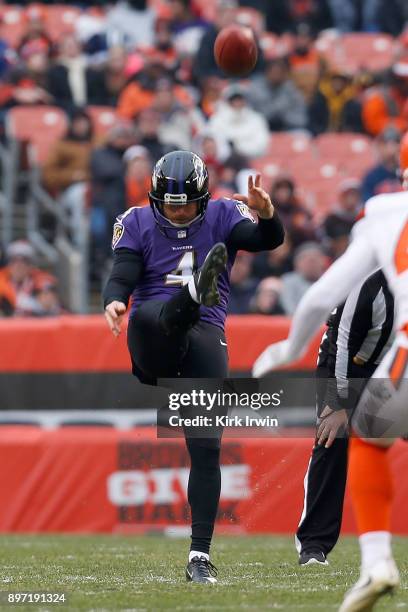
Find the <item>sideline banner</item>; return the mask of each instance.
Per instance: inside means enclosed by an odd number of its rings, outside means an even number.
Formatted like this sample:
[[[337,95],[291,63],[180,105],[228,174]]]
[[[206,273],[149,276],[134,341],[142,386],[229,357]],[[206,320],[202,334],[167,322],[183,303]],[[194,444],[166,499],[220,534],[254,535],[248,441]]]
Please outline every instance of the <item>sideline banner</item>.
[[[113,338],[102,315],[68,315],[59,317],[42,319],[32,318],[0,319],[0,410],[93,410],[134,409],[150,407],[151,387],[143,387],[131,373],[131,365],[126,343],[126,324],[120,338]],[[227,317],[226,330],[231,376],[250,376],[252,364],[266,346],[287,336],[290,323],[289,318],[249,315]],[[304,358],[292,367],[296,376],[301,369],[306,376],[315,366],[320,332]]]
[[[129,372],[131,368],[129,355],[126,346],[126,324],[120,338],[114,338],[110,332],[102,315],[73,315],[42,319],[27,318],[0,320],[0,341],[2,348],[0,355],[0,372],[58,373],[63,372],[87,373],[98,372]],[[269,344],[287,338],[291,319],[279,316],[242,315],[227,317],[226,329],[231,371],[250,371],[253,363],[265,347]],[[317,349],[320,333],[304,358],[294,365],[293,369],[314,369],[316,362]]]
[[[183,439],[157,440],[155,428],[140,428],[124,431],[112,428],[72,427],[49,431],[34,427],[5,427],[1,427],[0,457],[0,532],[108,532],[124,533],[158,531],[177,533],[188,531],[189,515],[186,493],[189,460]],[[311,451],[312,441],[311,437],[272,439],[241,438],[224,440],[222,458],[222,489],[220,511],[217,527],[219,533],[293,533],[299,520],[303,501],[303,479]],[[397,486],[392,529],[397,533],[408,534],[406,515],[398,509],[408,507],[408,481],[397,476],[408,472],[408,443],[398,442],[391,451],[392,469]],[[354,524],[349,499],[346,499],[342,533],[354,533]]]

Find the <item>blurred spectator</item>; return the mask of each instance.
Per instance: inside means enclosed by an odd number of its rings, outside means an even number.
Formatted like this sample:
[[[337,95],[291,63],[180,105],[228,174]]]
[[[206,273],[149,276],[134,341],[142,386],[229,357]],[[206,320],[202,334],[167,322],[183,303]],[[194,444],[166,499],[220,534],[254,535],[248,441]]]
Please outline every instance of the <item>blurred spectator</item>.
[[[394,35],[398,35],[401,31],[402,26],[404,22],[402,5],[399,0],[365,0],[361,1],[353,0],[328,0],[332,15],[334,26],[341,32],[350,32],[358,30],[368,31],[366,32],[379,31],[388,32]]]
[[[218,0],[216,13],[214,23],[209,26],[202,38],[197,52],[194,58],[193,70],[193,74],[196,80],[201,81],[211,76],[217,76],[225,79],[225,75],[216,64],[214,56],[214,46],[215,40],[220,30],[225,27],[234,23],[237,4],[236,0]]]
[[[224,138],[231,143],[237,153],[252,158],[263,155],[266,151],[269,140],[269,132],[267,123],[261,113],[254,110],[248,105],[246,92],[241,86],[233,85],[226,90],[224,96],[225,102],[220,102],[216,110],[209,120],[209,127],[213,133],[219,134]]]
[[[315,231],[311,215],[302,205],[295,193],[295,184],[292,178],[288,176],[280,176],[274,182],[271,189],[271,200],[276,207],[285,229],[290,233],[293,246],[296,247],[303,242],[315,239]]]
[[[376,140],[379,163],[367,173],[363,180],[362,189],[362,198],[364,202],[376,194],[397,191],[401,189],[400,181],[398,180],[397,173],[399,166],[399,146],[401,135],[398,130],[390,126],[379,135]]]
[[[18,66],[11,70],[9,74],[9,80],[7,94],[3,99],[3,105],[7,108],[17,105],[36,104],[53,104],[53,98],[49,92],[49,60],[47,50],[43,44],[39,41],[33,41],[25,44],[20,56],[21,62]]]
[[[194,4],[191,0],[168,0],[170,16],[170,26],[174,36],[175,45],[178,50],[185,53],[194,54],[197,52],[204,33],[209,26],[208,22],[201,18],[197,10],[195,9]]]
[[[333,259],[337,259],[344,252],[348,245],[350,232],[362,207],[361,190],[361,183],[357,179],[349,178],[343,181],[339,188],[338,199],[333,208],[333,212],[329,213],[323,222],[321,229],[321,234],[323,239],[326,243],[330,255]]]
[[[299,302],[304,294],[312,284],[318,280],[323,273],[326,267],[326,259],[319,244],[315,242],[306,242],[296,249],[294,256],[294,271],[283,275],[282,278],[283,286],[281,296],[281,303],[287,315],[293,315]]]
[[[166,153],[177,148],[174,144],[162,142],[160,132],[160,114],[155,109],[151,108],[141,112],[138,117],[136,123],[138,134],[138,142],[148,150],[153,163],[154,163]]]
[[[76,106],[83,106],[87,104],[90,97],[91,83],[93,74],[90,68],[87,68],[86,58],[83,54],[80,42],[73,34],[66,34],[60,40],[58,46],[59,53],[55,65],[50,68],[49,75],[49,89],[57,105],[69,110]]]
[[[357,91],[352,78],[348,73],[346,69],[338,68],[332,68],[325,77],[321,79],[316,93],[311,102],[309,109],[309,119],[308,128],[314,136],[327,131],[341,132],[343,131],[356,132],[363,132],[361,105],[357,98]]]
[[[289,61],[292,77],[295,84],[304,97],[306,101],[310,101],[316,89],[319,77],[323,67],[323,62],[315,46],[315,37],[309,24],[305,23],[298,23],[295,29],[295,36],[293,42],[293,49],[289,56]]]
[[[39,286],[34,292],[34,296],[36,300],[36,307],[32,314],[34,316],[42,317],[51,316],[57,316],[63,314],[64,311],[59,300],[58,291],[55,281],[45,281],[39,285]]]
[[[271,277],[264,278],[257,286],[255,294],[250,302],[250,312],[252,313],[266,315],[281,315],[285,314],[282,306],[280,302],[280,296],[283,284],[281,278]]]
[[[35,41],[41,44],[48,55],[51,56],[53,49],[53,42],[46,30],[45,25],[46,14],[43,7],[36,5],[31,5],[24,11],[25,31],[17,46],[17,53],[21,55],[26,45],[31,42]]]
[[[378,0],[378,19],[379,31],[388,33],[394,36],[398,36],[401,32],[408,18],[408,6],[406,0]]]
[[[171,78],[167,70],[160,62],[157,57],[147,58],[144,69],[137,73],[123,90],[118,101],[118,114],[125,119],[134,119],[142,111],[151,107],[156,92],[157,84],[160,80]],[[173,83],[174,95],[180,103],[188,106],[192,104],[192,99],[189,93],[181,86]]]
[[[327,0],[289,0],[285,3],[288,5],[290,17],[293,23],[306,22],[317,31],[329,28],[332,25],[331,16],[328,5]]]
[[[125,48],[118,46],[114,46],[109,49],[106,62],[102,69],[93,69],[89,71],[89,82],[88,103],[95,105],[117,106],[119,95],[127,83],[126,67],[127,61],[127,54]]]
[[[220,78],[216,76],[209,76],[201,81],[201,95],[200,106],[202,111],[207,118],[211,116],[215,111],[219,102],[222,98],[222,94],[224,87],[224,81]]]
[[[220,171],[218,178],[218,186],[214,193],[214,197],[231,197],[235,193],[239,193],[246,192],[247,186],[248,175],[253,173],[248,167],[249,165],[246,157],[232,150],[232,152],[224,162]]]
[[[4,80],[11,67],[17,60],[17,55],[15,51],[11,48],[9,46],[7,42],[0,37],[0,79]],[[2,97],[3,95],[1,91],[3,84],[4,83],[0,82],[0,106],[2,103]],[[1,22],[1,16],[0,18],[0,24]]]
[[[151,45],[153,42],[153,37],[155,17],[155,13],[146,0],[121,0],[107,12],[107,30],[109,39],[114,41],[120,44],[124,43],[130,48],[134,48],[140,45]]]
[[[137,134],[132,124],[122,122],[115,125],[107,134],[105,144],[95,149],[92,154],[90,162],[91,178],[91,231],[94,241],[94,256],[98,263],[103,263],[110,252],[110,240],[111,230],[117,216],[126,209],[126,187],[125,180],[126,168],[123,156],[126,150],[137,142]]]
[[[292,31],[295,24],[299,22],[308,23],[317,31],[331,27],[331,17],[326,0],[240,0],[240,6],[250,6],[260,11],[266,20],[266,29],[277,34],[280,34]]]
[[[257,254],[254,258],[252,273],[257,278],[261,279],[270,276],[275,276],[279,277],[293,270],[293,253],[291,237],[285,226],[285,236],[283,244],[272,251],[267,251]]]
[[[151,181],[152,165],[148,150],[144,147],[140,145],[134,145],[125,151],[123,159],[126,165],[126,188],[127,206],[144,206],[149,204],[148,193],[151,187]]]
[[[371,135],[376,136],[382,132],[386,126],[393,125],[401,131],[405,131],[408,127],[408,59],[401,58],[392,67],[390,72],[388,84],[373,88],[367,91],[363,107],[363,121],[365,129]]]
[[[267,61],[265,74],[253,78],[250,90],[250,99],[255,109],[264,115],[268,122],[271,130],[276,131],[306,128],[307,118],[305,100],[289,76],[289,69],[287,61],[283,57]]]
[[[251,275],[251,267],[253,258],[253,254],[243,251],[238,251],[235,262],[231,270],[230,279],[230,293],[228,309],[228,314],[247,314],[249,311],[249,305],[256,288],[257,282]]]
[[[227,141],[219,134],[214,134],[209,130],[203,130],[196,138],[192,149],[202,158],[206,165],[209,172],[210,186],[210,190],[214,195],[214,191],[222,178],[225,170],[225,165],[231,154],[231,148]]]
[[[3,274],[3,270],[0,268],[0,318],[4,317],[8,317],[13,315],[15,306],[15,292],[7,276]]]
[[[226,79],[226,75],[217,65],[214,56],[214,44],[217,36],[220,30],[225,27],[232,24],[236,21],[236,9],[238,5],[236,0],[218,0],[216,13],[214,23],[210,24],[202,38],[197,52],[194,58],[193,67],[193,76],[201,85],[203,81],[209,77],[215,76]],[[258,60],[253,72],[259,72],[263,70],[264,66],[264,60],[262,51],[258,46]]]
[[[74,183],[89,180],[89,164],[92,145],[93,133],[92,122],[87,112],[81,109],[77,109],[71,114],[70,123],[66,134],[63,139],[55,142],[43,167],[43,182],[46,188],[54,195],[58,195],[64,190]]]
[[[1,309],[3,313],[8,316],[12,314],[19,316],[30,316],[38,314],[41,309],[41,306],[37,298],[38,292],[42,290],[47,283],[56,286],[56,279],[51,275],[34,266],[34,250],[28,242],[18,240],[12,243],[8,246],[6,254],[7,254],[8,265],[0,270],[0,295]]]
[[[138,49],[143,57],[151,61],[153,59],[160,63],[170,72],[174,72],[179,62],[178,54],[174,44],[173,36],[168,18],[159,18],[156,21],[155,25],[154,40],[152,46],[139,46]]]
[[[160,126],[159,131],[160,139],[163,144],[170,144],[176,148],[187,150],[191,148],[193,137],[203,129],[205,124],[204,118],[198,109],[185,106],[176,98],[173,83],[167,79],[160,79],[157,84],[155,95],[152,104],[152,108],[160,114]]]

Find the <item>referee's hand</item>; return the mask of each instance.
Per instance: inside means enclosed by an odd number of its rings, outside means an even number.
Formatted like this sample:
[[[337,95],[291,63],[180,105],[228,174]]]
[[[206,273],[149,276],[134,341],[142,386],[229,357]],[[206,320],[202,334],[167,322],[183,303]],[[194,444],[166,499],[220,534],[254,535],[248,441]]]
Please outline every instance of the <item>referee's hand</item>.
[[[123,303],[118,301],[114,301],[106,306],[105,311],[105,317],[108,323],[108,325],[115,337],[119,336],[121,332],[121,326],[123,318],[126,312],[126,305]]]
[[[326,406],[320,416],[316,437],[318,445],[323,445],[324,443],[325,448],[330,448],[337,436],[343,434],[348,424],[348,416],[346,410],[342,409],[333,411],[329,406]]]

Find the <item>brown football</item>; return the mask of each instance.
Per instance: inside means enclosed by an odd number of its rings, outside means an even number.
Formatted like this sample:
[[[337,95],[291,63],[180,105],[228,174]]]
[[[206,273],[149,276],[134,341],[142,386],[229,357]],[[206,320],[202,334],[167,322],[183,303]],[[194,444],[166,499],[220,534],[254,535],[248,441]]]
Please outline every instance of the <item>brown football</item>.
[[[219,32],[214,45],[214,56],[217,64],[227,75],[234,76],[244,76],[251,72],[255,66],[258,56],[258,51],[256,42],[251,28],[235,24],[224,28]]]

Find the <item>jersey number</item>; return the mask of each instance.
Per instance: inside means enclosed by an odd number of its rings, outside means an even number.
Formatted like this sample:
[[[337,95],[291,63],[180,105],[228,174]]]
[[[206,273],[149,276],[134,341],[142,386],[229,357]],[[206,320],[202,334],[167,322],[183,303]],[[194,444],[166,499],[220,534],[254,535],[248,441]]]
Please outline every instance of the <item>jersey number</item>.
[[[175,270],[165,276],[165,285],[178,286],[183,286],[187,284],[192,277],[197,268],[196,259],[196,255],[195,251],[186,251],[182,256]]]

